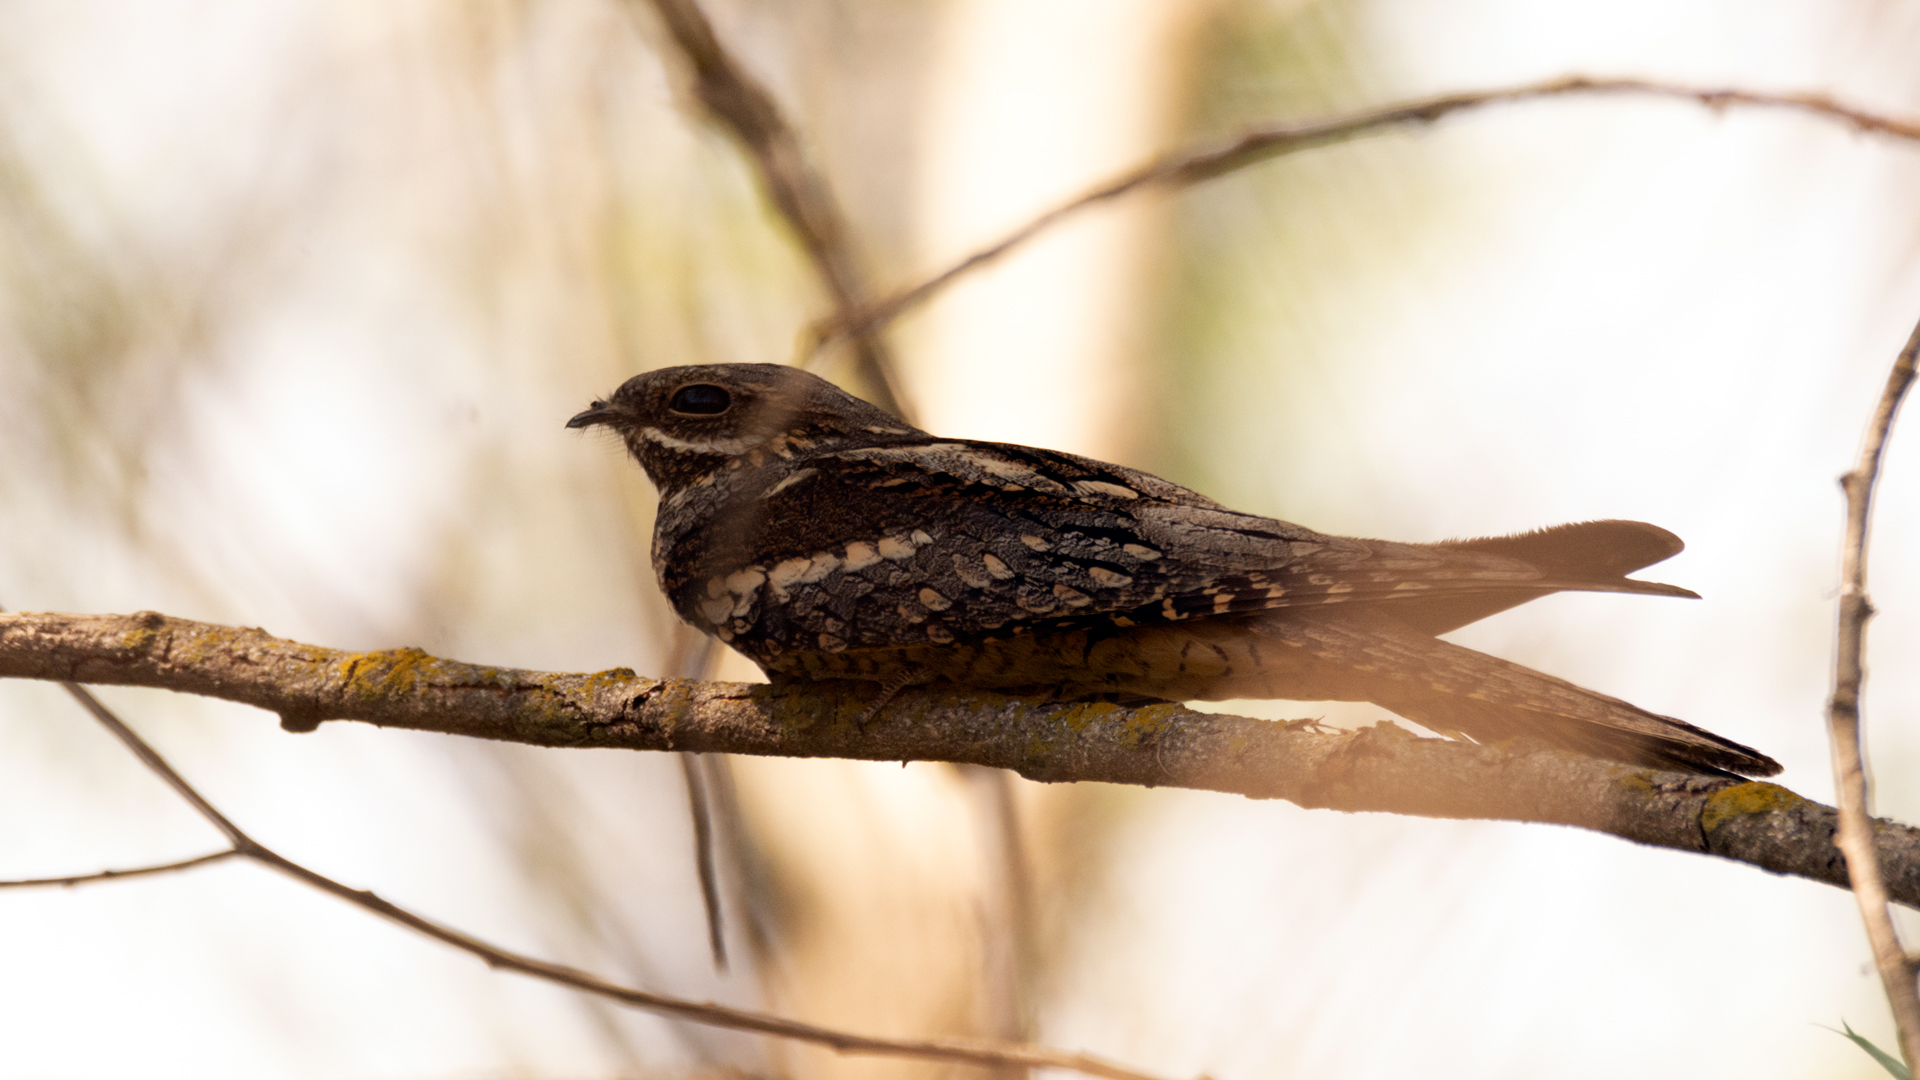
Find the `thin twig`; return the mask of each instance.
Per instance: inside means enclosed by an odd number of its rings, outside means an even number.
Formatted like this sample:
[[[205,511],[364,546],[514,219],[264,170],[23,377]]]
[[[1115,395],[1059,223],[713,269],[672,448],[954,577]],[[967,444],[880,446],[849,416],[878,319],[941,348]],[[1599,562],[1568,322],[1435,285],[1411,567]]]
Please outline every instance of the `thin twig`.
[[[1569,76],[1520,86],[1442,95],[1329,118],[1256,127],[1225,143],[1168,154],[1111,179],[1075,199],[1042,214],[940,272],[877,301],[850,318],[844,311],[814,326],[811,337],[815,350],[849,335],[863,339],[926,300],[958,278],[995,261],[1068,218],[1090,208],[1151,186],[1179,187],[1202,182],[1275,157],[1382,132],[1400,126],[1431,123],[1451,113],[1485,106],[1573,94],[1626,94],[1688,100],[1716,109],[1734,106],[1788,109],[1841,123],[1857,131],[1920,141],[1920,122],[1887,117],[1840,103],[1827,95],[1816,93],[1771,94],[1730,88],[1697,88],[1639,79]]]
[[[52,878],[0,880],[0,889],[47,887],[70,887],[94,883],[120,880],[186,870],[230,859],[242,855],[237,849],[229,849],[174,862],[128,869],[112,869],[86,874]]]
[[[1862,743],[1860,699],[1864,676],[1863,652],[1866,623],[1874,612],[1866,593],[1867,548],[1872,500],[1887,440],[1902,400],[1914,381],[1916,354],[1920,354],[1920,324],[1916,327],[1894,364],[1869,423],[1858,464],[1840,480],[1848,505],[1837,635],[1834,687],[1828,713],[1840,821],[1835,843],[1844,855],[1849,877],[1899,1033],[1901,1047],[1909,1066],[1920,1064],[1920,973],[1901,945],[1891,919],[1889,891],[1882,874],[1872,834],[1867,777]]]
[[[711,959],[716,969],[724,974],[729,967],[725,938],[723,905],[716,864],[710,797],[705,785],[699,755],[680,753],[679,758],[688,797],[689,814],[694,836],[696,866],[707,925]]]
[[[874,403],[903,418],[902,397],[880,322],[856,320],[855,315],[867,307],[869,290],[846,220],[823,174],[811,164],[799,139],[771,95],[722,44],[695,0],[650,0],[653,7],[691,69],[693,92],[704,108],[745,147],[777,212],[785,219],[814,266],[836,310],[835,321],[855,328],[841,337],[851,338],[856,365]]]
[[[716,834],[713,828],[712,795],[704,779],[705,764],[698,755],[680,754],[680,759],[694,844],[694,857],[707,925],[711,959],[716,970],[724,973],[730,968],[726,946],[725,909],[717,863]],[[717,640],[696,632],[683,622],[674,627],[667,667],[687,677],[702,680],[711,679],[719,658]]]
[[[697,1003],[614,984],[572,967],[546,962],[498,948],[397,906],[366,890],[354,889],[288,859],[256,841],[212,805],[153,748],[83,686],[68,681],[61,684],[137,758],[231,841],[234,850],[217,857],[240,855],[421,934],[480,958],[492,968],[512,971],[603,997],[635,1008],[725,1028],[754,1032],[827,1046],[843,1054],[861,1054],[943,1061],[994,1067],[1023,1066],[1065,1069],[1113,1080],[1156,1080],[1146,1074],[1088,1055],[1028,1045],[994,1043],[980,1040],[895,1040],[855,1034],[708,1003]]]

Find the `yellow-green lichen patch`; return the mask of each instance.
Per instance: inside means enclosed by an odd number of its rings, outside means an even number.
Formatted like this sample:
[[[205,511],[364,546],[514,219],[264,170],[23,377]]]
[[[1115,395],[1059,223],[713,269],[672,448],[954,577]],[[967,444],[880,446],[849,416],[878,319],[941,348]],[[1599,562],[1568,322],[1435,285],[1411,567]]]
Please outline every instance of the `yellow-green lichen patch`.
[[[1081,732],[1093,725],[1112,719],[1115,714],[1123,711],[1120,706],[1107,702],[1090,701],[1067,705],[1054,712],[1049,719],[1053,722],[1075,732]]]
[[[1740,784],[1720,790],[1707,799],[1700,818],[1702,829],[1709,833],[1732,819],[1767,814],[1789,809],[1805,801],[1798,795],[1776,784],[1755,781]]]
[[[159,629],[144,625],[139,628],[127,631],[121,635],[121,646],[130,652],[137,654],[146,654],[154,651],[154,647],[160,640],[162,635]]]
[[[1617,776],[1613,782],[1615,786],[1625,791],[1642,796],[1651,795],[1656,789],[1653,770],[1642,769],[1628,772]]]
[[[1124,746],[1131,748],[1146,745],[1155,741],[1173,726],[1174,718],[1181,710],[1181,706],[1169,703],[1138,708],[1121,724],[1119,741]]]
[[[630,688],[644,691],[659,684],[656,680],[642,679],[630,668],[621,667],[592,673],[580,678],[579,693],[588,700],[596,700],[603,694],[624,692]],[[543,683],[549,689],[554,689],[557,678]]]
[[[342,655],[332,661],[341,695],[349,701],[371,703],[410,693],[423,681],[424,670],[441,662],[419,648],[408,647],[397,649]]]

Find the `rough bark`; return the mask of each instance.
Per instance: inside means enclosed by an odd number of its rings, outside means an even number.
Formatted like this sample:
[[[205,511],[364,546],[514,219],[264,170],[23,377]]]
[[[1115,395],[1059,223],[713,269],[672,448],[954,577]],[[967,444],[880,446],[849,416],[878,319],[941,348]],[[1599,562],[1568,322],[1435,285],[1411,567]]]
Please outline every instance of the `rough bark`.
[[[1482,745],[1417,737],[1390,724],[1348,732],[1156,705],[1136,709],[1108,703],[1044,703],[974,691],[904,690],[862,729],[855,722],[877,692],[871,686],[846,684],[763,685],[646,678],[624,668],[588,674],[548,673],[443,661],[414,648],[352,653],[275,638],[260,630],[201,623],[146,612],[133,615],[0,614],[0,676],[160,688],[244,703],[276,713],[288,730],[306,731],[329,719],[557,747],[592,747],[897,761],[950,761],[1008,769],[1041,782],[1091,781],[1201,789],[1283,800],[1312,808],[1554,823],[1591,829],[1649,845],[1717,856],[1846,888],[1846,867],[1833,843],[1837,812],[1774,784],[1636,768],[1524,743]],[[1876,845],[1893,899],[1920,908],[1920,830],[1885,820],[1875,822]]]

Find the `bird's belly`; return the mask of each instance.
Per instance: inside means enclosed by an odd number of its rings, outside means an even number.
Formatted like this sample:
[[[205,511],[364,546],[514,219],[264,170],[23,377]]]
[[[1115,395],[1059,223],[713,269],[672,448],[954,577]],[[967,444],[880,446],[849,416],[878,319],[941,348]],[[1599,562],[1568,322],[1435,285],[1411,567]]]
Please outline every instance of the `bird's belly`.
[[[945,683],[1000,691],[1065,690],[1078,693],[1117,692],[1177,701],[1252,698],[1288,698],[1306,700],[1366,700],[1361,673],[1314,648],[1301,637],[1260,634],[1238,619],[1133,627],[1123,631],[1078,629],[1046,630],[989,640],[826,652],[793,650],[774,657],[754,657],[770,673],[815,680],[854,679],[911,684]]]

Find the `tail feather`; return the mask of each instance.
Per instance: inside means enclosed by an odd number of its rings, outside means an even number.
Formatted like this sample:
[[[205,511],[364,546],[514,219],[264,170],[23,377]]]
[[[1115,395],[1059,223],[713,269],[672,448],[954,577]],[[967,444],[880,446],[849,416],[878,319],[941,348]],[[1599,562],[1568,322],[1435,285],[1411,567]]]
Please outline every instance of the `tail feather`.
[[[1397,618],[1426,634],[1442,634],[1556,591],[1597,591],[1698,598],[1698,594],[1677,586],[1628,578],[1629,573],[1674,556],[1684,549],[1684,543],[1674,533],[1649,523],[1620,520],[1601,520],[1560,525],[1520,534],[1443,542],[1436,546],[1462,549],[1514,559],[1538,568],[1546,579],[1537,589],[1446,596],[1402,602],[1393,609]]]
[[[1486,742],[1529,735],[1581,752],[1635,764],[1757,776],[1777,775],[1782,766],[1758,751],[1695,726],[1506,661],[1436,639],[1393,618],[1376,613],[1346,613],[1325,609],[1313,615],[1259,620],[1257,632],[1326,657],[1329,666],[1349,671],[1352,685],[1339,687],[1345,700],[1369,700],[1433,730]]]

